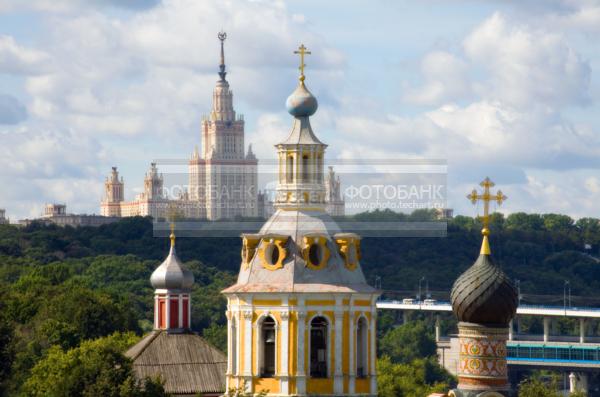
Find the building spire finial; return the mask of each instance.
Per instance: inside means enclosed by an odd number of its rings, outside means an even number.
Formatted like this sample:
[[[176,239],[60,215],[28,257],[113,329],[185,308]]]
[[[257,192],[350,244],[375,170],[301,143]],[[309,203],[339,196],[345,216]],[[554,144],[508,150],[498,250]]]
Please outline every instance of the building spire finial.
[[[219,31],[218,36],[217,36],[221,43],[220,63],[219,68],[219,75],[221,79],[221,81],[225,81],[226,72],[225,69],[224,45],[224,43],[225,39],[226,40],[227,36],[226,32],[222,31],[220,33]]]
[[[170,233],[170,245],[171,249],[174,249],[175,247],[175,242],[176,238],[175,231],[175,223],[173,222],[171,222],[170,227],[171,232]]]
[[[306,50],[308,49],[303,45],[305,44],[301,44],[296,52],[295,50],[293,54],[299,54],[300,56],[300,67],[299,65],[300,75],[299,80],[304,83],[305,78],[304,71],[304,67],[306,66],[304,62],[304,56],[309,54],[310,56],[311,52]]]
[[[495,186],[494,182],[491,181],[489,177],[486,177],[480,184],[484,189],[482,194],[478,194],[475,188],[467,197],[474,205],[478,201],[483,201],[484,212],[481,218],[483,225],[482,231],[483,239],[480,254],[485,255],[490,255],[491,253],[488,236],[490,232],[489,229],[489,221],[490,217],[489,212],[489,203],[492,201],[496,201],[500,205],[508,198],[499,189],[495,195],[490,192],[491,187]]]

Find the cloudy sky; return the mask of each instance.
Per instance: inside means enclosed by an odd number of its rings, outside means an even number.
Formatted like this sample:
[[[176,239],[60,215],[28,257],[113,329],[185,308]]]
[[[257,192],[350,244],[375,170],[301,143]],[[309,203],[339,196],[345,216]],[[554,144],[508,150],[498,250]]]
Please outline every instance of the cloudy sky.
[[[312,123],[319,136],[330,145],[328,155],[331,159],[382,158],[447,159],[448,167],[449,205],[459,213],[474,215],[475,211],[463,197],[488,174],[509,197],[504,211],[553,212],[600,217],[600,89],[600,0],[496,1],[489,0],[361,1],[294,0],[290,1],[161,0],[0,0],[0,204],[12,219],[39,215],[44,202],[66,202],[71,212],[98,212],[104,178],[115,164],[125,178],[128,199],[140,189],[145,170],[152,159],[187,158],[200,139],[198,122],[210,109],[211,93],[217,77],[218,50],[217,31],[227,30],[226,57],[236,110],[245,115],[247,142],[252,142],[259,158],[273,158],[272,144],[286,136],[292,122],[283,105],[296,83],[297,61],[291,52],[302,42],[313,52],[307,61],[308,84],[321,103]]]

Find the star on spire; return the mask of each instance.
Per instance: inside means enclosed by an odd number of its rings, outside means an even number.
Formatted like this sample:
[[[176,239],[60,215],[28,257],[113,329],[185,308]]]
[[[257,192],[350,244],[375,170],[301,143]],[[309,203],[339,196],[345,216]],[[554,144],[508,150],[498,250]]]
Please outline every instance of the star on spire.
[[[217,36],[220,41],[221,49],[220,57],[219,74],[221,81],[225,81],[226,72],[225,69],[224,45],[224,43],[225,39],[226,40],[227,36],[226,32],[222,31],[220,32],[219,32]]]

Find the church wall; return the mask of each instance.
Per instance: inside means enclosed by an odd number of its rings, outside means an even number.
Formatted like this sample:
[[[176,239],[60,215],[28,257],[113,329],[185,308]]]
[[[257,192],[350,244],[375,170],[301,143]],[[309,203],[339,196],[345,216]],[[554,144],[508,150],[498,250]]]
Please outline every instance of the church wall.
[[[238,340],[238,376],[230,375],[228,379],[230,387],[242,383],[241,379],[245,378],[250,381],[249,390],[256,393],[268,389],[270,394],[299,394],[299,360],[298,353],[303,355],[305,382],[305,393],[321,395],[335,394],[338,387],[340,393],[351,394],[369,394],[373,386],[370,375],[375,372],[371,359],[374,349],[371,324],[372,314],[375,309],[374,300],[364,299],[350,299],[342,295],[319,294],[312,299],[287,298],[294,295],[282,294],[280,299],[258,293],[251,299],[247,298],[228,296],[228,308],[232,316],[238,318],[237,334]],[[310,325],[312,318],[323,315],[328,321],[327,354],[328,378],[310,378]],[[260,324],[267,314],[276,321],[276,372],[273,378],[260,378],[259,369]],[[357,343],[356,338],[356,326],[362,315],[368,323],[367,340],[367,375],[363,378],[356,378],[351,386],[351,378],[355,377]],[[288,335],[285,339],[283,315],[288,313]],[[342,375],[337,377],[339,384],[336,388],[336,363]],[[250,328],[245,322],[246,311],[251,317]],[[300,321],[303,321],[304,331],[299,335]],[[304,348],[300,353],[298,344],[302,341]],[[287,361],[284,357],[283,349],[286,349]],[[290,379],[286,382],[286,369]],[[250,362],[250,371],[245,367]],[[248,354],[251,360],[245,360]],[[283,389],[287,383],[287,392]],[[245,333],[250,330],[250,337]]]

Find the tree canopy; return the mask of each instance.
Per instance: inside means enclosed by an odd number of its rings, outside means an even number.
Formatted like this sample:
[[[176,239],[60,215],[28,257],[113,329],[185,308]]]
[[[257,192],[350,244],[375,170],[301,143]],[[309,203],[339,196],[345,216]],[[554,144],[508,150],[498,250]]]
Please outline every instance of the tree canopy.
[[[159,397],[165,395],[160,379],[151,379],[137,380],[133,374],[131,361],[121,353],[139,339],[134,334],[128,333],[116,333],[107,337],[82,342],[80,346],[66,351],[57,346],[52,346],[48,351],[45,357],[38,361],[31,371],[31,375],[23,385],[23,395],[35,397],[61,396],[84,397],[100,396],[113,397]]]
[[[152,328],[153,291],[148,278],[168,253],[168,239],[154,237],[151,219],[137,217],[98,227],[62,227],[34,223],[26,227],[0,224],[0,287],[4,294],[0,306],[0,394],[18,395],[23,393],[24,385],[43,381],[38,366],[50,359],[62,362],[68,357],[75,357],[88,342],[102,339],[117,332],[141,335]],[[490,219],[492,252],[497,263],[514,279],[519,279],[524,301],[534,303],[543,294],[546,304],[563,304],[562,292],[565,280],[569,279],[574,305],[600,305],[597,295],[600,285],[600,224],[596,218],[583,218],[576,221],[565,215],[516,213],[505,217],[495,212]],[[446,299],[455,278],[474,262],[479,251],[481,222],[473,217],[457,216],[447,222],[447,238],[364,237],[361,244],[361,266],[370,284],[379,275],[386,297],[406,297],[416,294],[421,281],[437,299]],[[239,268],[240,238],[178,238],[178,254],[194,274],[196,280],[192,294],[192,328],[222,350],[226,348],[226,303],[219,291],[234,282]],[[389,357],[381,365],[384,374],[432,373],[435,351],[431,320],[395,329],[392,314],[382,312],[379,317],[380,355]],[[409,215],[385,210],[359,214],[346,219],[358,221],[437,221],[433,211],[419,211]],[[428,390],[438,382],[452,382],[444,374],[433,378],[424,377],[411,389]],[[132,390],[137,386],[127,376],[94,366],[98,374],[110,374]],[[542,325],[537,321],[524,319],[522,326],[537,331]],[[119,366],[121,358],[108,355]],[[396,382],[391,388],[400,388]]]

